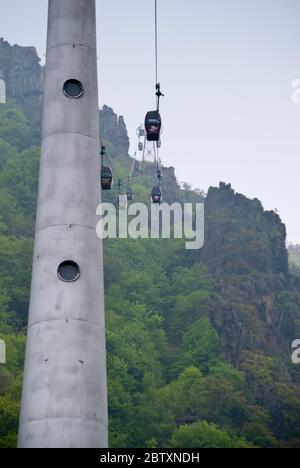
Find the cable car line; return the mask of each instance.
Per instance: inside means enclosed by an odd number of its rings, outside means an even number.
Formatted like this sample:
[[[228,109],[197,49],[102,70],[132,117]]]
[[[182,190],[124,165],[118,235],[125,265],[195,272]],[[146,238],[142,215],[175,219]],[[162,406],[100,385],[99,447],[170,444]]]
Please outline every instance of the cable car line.
[[[102,190],[111,190],[113,183],[113,174],[111,165],[108,157],[106,153],[106,149],[103,141],[101,137],[100,136],[101,144],[101,149],[100,153],[101,157],[101,186]],[[104,160],[105,156],[109,164],[109,166],[105,166],[104,164]]]
[[[134,171],[135,167],[136,161],[134,158],[133,161],[130,173],[129,174],[129,182],[133,176]]]
[[[156,111],[150,111],[146,114],[145,121],[145,127],[148,141],[152,141],[156,142],[160,141],[160,135],[162,124],[160,113],[160,98],[164,95],[162,94],[158,76],[159,75],[158,70],[158,15],[157,0],[154,0],[155,6],[155,77],[156,81],[155,86],[156,94]]]
[[[161,165],[161,161],[159,157],[159,151],[161,144],[160,136],[162,129],[162,122],[160,114],[160,98],[165,95],[161,92],[161,87],[159,81],[159,58],[158,54],[159,50],[158,37],[158,0],[154,0],[155,12],[155,82],[156,110],[147,112],[143,128],[142,124],[137,130],[137,134],[139,141],[138,150],[143,153],[143,163],[149,155],[154,156],[155,172],[155,178],[159,181],[153,188],[151,194],[152,202],[156,204],[160,204],[162,199],[161,184],[162,178]],[[113,179],[116,178],[118,182],[118,190],[119,194],[118,203],[119,209],[121,205],[125,208],[125,199],[131,202],[134,198],[134,191],[131,184],[131,181],[135,170],[139,165],[138,161],[134,158],[129,174],[126,181],[117,175],[109,158],[106,152],[106,147],[100,135],[101,145],[101,185],[103,190],[111,190],[113,183]],[[126,186],[126,195],[121,194],[123,186]],[[153,143],[153,153],[149,146],[148,141]],[[108,162],[108,166],[104,164],[105,157]],[[144,144],[139,140],[144,136]]]
[[[154,178],[156,182],[153,187],[151,194],[152,202],[155,203],[160,204],[162,199],[161,187],[162,181],[162,173],[161,169],[162,165],[159,155],[160,146],[160,142],[151,141],[149,142],[145,134],[145,131],[140,124],[136,132],[138,139],[138,150],[141,143],[143,149],[142,158],[142,164],[151,159],[154,167]],[[136,159],[137,151],[135,154],[134,169],[139,164]],[[144,146],[140,141],[144,136]]]
[[[155,62],[156,80],[156,85],[158,82],[158,17],[157,4],[157,0],[155,0]]]
[[[134,191],[131,185],[131,181],[136,164],[136,160],[134,158],[132,165],[131,165],[129,174],[127,178],[126,189],[126,194],[122,196],[122,186],[125,185],[123,180],[116,172],[113,168],[112,162],[106,152],[106,148],[103,141],[100,136],[101,144],[101,153],[100,151],[101,159],[101,185],[103,190],[111,190],[113,183],[113,178],[116,178],[118,181],[118,192],[119,194],[118,205],[120,208],[120,202],[123,207],[125,207],[123,198],[127,197],[127,201],[133,201],[134,197]],[[104,166],[104,158],[106,158],[108,162],[109,166]]]
[[[112,188],[113,182],[114,177],[118,180],[122,180],[118,175],[114,168],[110,158],[109,157],[106,151],[106,147],[103,140],[101,136],[100,135],[101,149],[100,153],[101,157],[101,177],[102,189],[105,190],[109,190]],[[110,166],[104,166],[104,161],[105,157],[107,161],[109,165]],[[106,177],[111,180],[102,180],[106,178]]]
[[[134,158],[133,161],[130,172],[128,177],[127,184],[127,189],[126,193],[127,197],[127,201],[133,201],[134,199],[134,189],[132,188],[131,181],[135,167],[136,161]]]
[[[157,0],[155,0],[155,67],[156,87],[157,106],[157,110],[159,113],[160,103],[160,98],[164,96],[161,91],[160,84],[158,78],[158,13]]]
[[[122,181],[119,177],[118,180],[118,185],[119,195],[121,195],[121,191]]]

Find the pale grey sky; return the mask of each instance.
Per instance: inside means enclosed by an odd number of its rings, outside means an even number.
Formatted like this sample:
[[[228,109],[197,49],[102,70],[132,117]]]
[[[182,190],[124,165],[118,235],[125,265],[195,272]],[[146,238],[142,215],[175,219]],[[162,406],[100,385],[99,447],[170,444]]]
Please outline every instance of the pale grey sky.
[[[300,198],[300,106],[291,103],[292,82],[300,76],[300,0],[159,0],[160,62],[160,80],[166,96],[162,101],[161,110],[164,125],[163,144],[161,154],[164,164],[174,166],[179,180],[188,182],[205,190],[221,181],[231,182],[234,189],[252,198],[259,198],[267,210],[277,208],[287,227],[289,240],[300,243],[300,223],[298,205]],[[131,152],[135,151],[135,130],[147,111],[154,106],[153,0],[98,0],[98,39],[100,104],[108,104],[119,114],[124,115],[132,143]],[[0,0],[0,35],[10,42],[22,45],[35,45],[42,59],[45,53],[47,0]]]

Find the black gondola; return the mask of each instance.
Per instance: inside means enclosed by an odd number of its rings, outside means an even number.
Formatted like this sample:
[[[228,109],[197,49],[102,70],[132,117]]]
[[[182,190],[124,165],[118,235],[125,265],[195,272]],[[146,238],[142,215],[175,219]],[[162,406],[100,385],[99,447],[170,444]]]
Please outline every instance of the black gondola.
[[[152,201],[155,204],[160,204],[162,199],[162,195],[161,190],[159,186],[154,186],[156,187],[153,187],[151,195]]]
[[[111,190],[112,186],[113,178],[111,169],[107,166],[103,166],[101,170],[101,182],[102,190]]]
[[[127,191],[127,200],[129,201],[133,201],[134,199],[134,191],[130,186]]]
[[[145,120],[145,127],[147,135],[147,140],[150,141],[159,141],[160,139],[160,133],[162,124],[161,119],[160,113],[157,111],[151,111],[147,113]]]

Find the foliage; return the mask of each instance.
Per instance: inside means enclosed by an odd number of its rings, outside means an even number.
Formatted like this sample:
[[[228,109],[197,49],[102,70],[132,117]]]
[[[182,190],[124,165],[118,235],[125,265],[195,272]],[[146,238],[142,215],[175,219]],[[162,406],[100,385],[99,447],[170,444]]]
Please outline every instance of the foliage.
[[[181,240],[106,240],[104,244],[110,433],[110,447],[217,447],[231,448],[300,446],[300,397],[296,371],[288,366],[289,344],[299,322],[299,291],[290,287],[290,279],[284,268],[284,252],[280,242],[280,228],[275,217],[264,215],[260,202],[241,198],[233,199],[232,193],[215,192],[215,199],[210,195],[207,220],[209,240],[202,254],[185,250]],[[15,103],[0,107],[0,336],[7,343],[7,365],[0,365],[0,448],[16,446],[29,294],[39,160],[39,149],[34,147],[39,130],[37,114],[29,121]],[[153,179],[153,168],[150,164],[142,175],[133,179],[137,201],[148,201]],[[196,193],[186,184],[181,192],[174,182],[174,192],[180,201],[195,201],[204,195],[200,192]],[[133,160],[116,157],[113,162],[119,174],[126,175]],[[111,202],[116,199],[116,191],[105,195]],[[108,142],[115,153],[114,142]]]
[[[176,429],[169,444],[170,449],[171,448],[230,448],[240,447],[243,442],[243,448],[246,448],[247,444],[243,441],[238,441],[230,437],[224,430],[220,430],[215,424],[209,424],[205,421],[201,421],[193,424],[181,426],[180,428]],[[249,444],[248,448],[250,448]]]

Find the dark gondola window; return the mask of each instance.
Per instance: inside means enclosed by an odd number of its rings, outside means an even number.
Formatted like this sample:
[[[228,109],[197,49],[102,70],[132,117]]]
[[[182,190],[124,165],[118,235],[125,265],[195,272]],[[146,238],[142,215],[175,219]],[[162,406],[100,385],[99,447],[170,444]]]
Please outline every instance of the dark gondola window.
[[[63,89],[65,96],[69,98],[76,99],[80,98],[83,94],[83,86],[81,82],[75,79],[70,79],[65,82],[64,85]]]
[[[57,273],[60,280],[67,282],[72,282],[76,281],[79,277],[80,275],[80,271],[79,267],[77,263],[69,260],[70,261],[65,261],[59,265]]]

